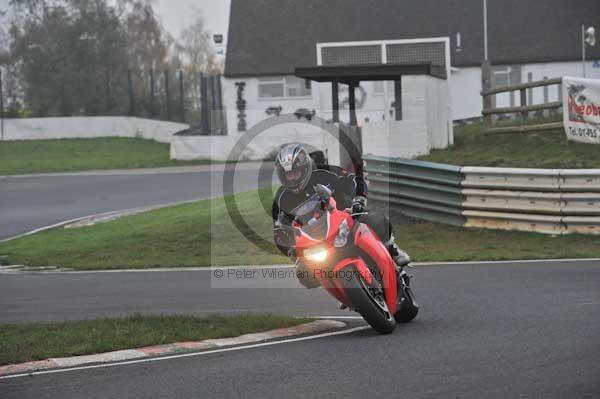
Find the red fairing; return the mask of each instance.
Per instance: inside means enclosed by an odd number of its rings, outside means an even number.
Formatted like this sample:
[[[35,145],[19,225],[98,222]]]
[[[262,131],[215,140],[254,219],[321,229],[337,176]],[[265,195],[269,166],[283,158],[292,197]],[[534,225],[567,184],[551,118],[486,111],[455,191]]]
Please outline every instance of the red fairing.
[[[340,276],[341,278],[350,277],[347,273],[351,273],[345,269],[353,265],[369,285],[373,283],[374,277],[364,261],[360,258],[345,258],[336,264],[331,270],[331,275],[336,276]],[[345,290],[341,284],[340,279],[332,279],[326,275],[319,279],[322,285],[325,288],[342,303],[349,307],[352,305],[346,296]]]
[[[395,265],[387,249],[372,230],[362,223],[355,232],[354,245],[366,253],[375,263],[381,273],[387,306],[393,315],[397,310],[397,287]],[[323,287],[329,291],[335,298],[347,306],[352,306],[348,299],[339,279],[334,277],[345,276],[346,268],[354,266],[368,284],[373,284],[374,277],[363,259],[350,257],[341,260],[335,266],[331,267],[325,263],[321,265],[309,262],[305,259],[306,266],[310,268]],[[355,220],[347,213],[336,209],[335,200],[331,197],[330,202],[331,211],[325,213],[322,217],[328,217],[328,229],[325,241],[315,240],[303,231],[296,239],[296,246],[299,256],[303,256],[303,251],[308,248],[321,246],[326,247],[330,255],[337,249],[332,246],[341,224],[345,219],[352,230]]]
[[[386,300],[390,312],[395,313],[397,309],[397,282],[395,264],[387,249],[372,230],[367,226],[361,223],[355,235],[355,245],[360,248],[371,257],[381,272]]]
[[[347,220],[349,229],[353,227],[354,221],[348,213],[337,210],[335,200],[330,197],[330,206],[334,210],[331,212],[327,212],[323,217],[329,218],[327,223],[328,227],[327,236],[324,242],[328,247],[332,247],[339,228],[343,221]],[[296,238],[296,249],[302,250],[314,246],[322,241],[316,240],[306,234],[302,233]]]

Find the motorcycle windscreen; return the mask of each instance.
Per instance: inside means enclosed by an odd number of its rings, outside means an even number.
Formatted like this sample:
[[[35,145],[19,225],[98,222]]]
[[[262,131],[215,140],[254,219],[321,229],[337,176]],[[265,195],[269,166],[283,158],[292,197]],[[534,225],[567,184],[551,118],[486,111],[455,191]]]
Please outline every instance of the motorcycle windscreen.
[[[313,239],[319,241],[324,241],[327,239],[329,227],[329,213],[325,211],[326,212],[315,213],[313,217],[302,227],[302,231]]]
[[[291,211],[290,214],[294,216],[295,220],[302,226],[302,231],[314,240],[321,241],[326,240],[329,226],[329,213],[324,209],[321,201],[318,196],[315,194]]]

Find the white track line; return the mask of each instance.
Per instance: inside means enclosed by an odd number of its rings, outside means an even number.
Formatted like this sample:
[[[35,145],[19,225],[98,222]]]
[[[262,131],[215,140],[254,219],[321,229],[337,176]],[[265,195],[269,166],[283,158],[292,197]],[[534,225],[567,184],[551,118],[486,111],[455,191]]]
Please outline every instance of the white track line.
[[[154,268],[146,269],[124,269],[92,270],[72,270],[56,268],[55,270],[35,270],[35,266],[29,271],[25,266],[22,270],[18,270],[20,266],[0,266],[0,272],[15,274],[24,274],[28,273],[45,274],[91,274],[114,273],[154,273],[177,272],[213,272],[217,270],[258,269],[290,269],[296,266],[288,264],[286,265],[247,265],[225,266],[197,267]],[[549,259],[498,261],[476,261],[454,262],[432,262],[414,263],[413,266],[417,267],[465,265],[482,265],[525,264],[548,263],[567,263],[571,262],[600,263],[600,258],[585,258],[583,259]]]
[[[372,328],[368,326],[362,326],[343,330],[302,337],[283,340],[242,346],[204,351],[153,358],[118,362],[114,363],[101,364],[62,369],[40,371],[28,373],[16,374],[5,376],[0,376],[0,380],[34,376],[39,375],[85,370],[91,369],[113,367],[134,364],[162,361],[181,358],[201,356],[205,355],[243,350],[289,343],[305,341],[323,338],[340,335],[350,334],[356,332]]]
[[[569,262],[600,262],[600,258],[583,258],[579,259],[575,258],[568,258],[566,259],[541,259],[519,260],[488,261],[474,261],[452,262],[431,262],[415,263],[411,265],[416,266],[428,266],[451,265],[464,265],[487,264],[491,264],[532,263],[546,263]]]
[[[137,212],[130,216],[132,216],[154,210],[197,202],[217,198],[215,197],[205,197],[194,199],[169,203],[131,208],[120,210],[108,211],[75,218],[45,226],[11,237],[0,240],[0,243],[2,243],[14,240],[49,230],[61,227],[88,219],[93,219],[116,215],[119,219],[120,215],[132,212]]]
[[[197,165],[148,168],[116,169],[97,170],[66,172],[42,173],[13,175],[0,175],[0,179],[14,179],[35,178],[58,177],[76,177],[99,176],[132,175],[174,174],[184,174],[200,172],[222,172],[227,164],[223,163],[215,163],[211,164]],[[240,162],[235,165],[235,170],[258,170],[262,164],[258,161],[256,162]]]
[[[33,273],[38,274],[95,274],[118,273],[155,273],[178,272],[213,272],[217,270],[236,270],[240,269],[247,270],[252,270],[287,269],[294,268],[295,265],[251,265],[229,266],[194,267],[164,268],[136,269],[127,269],[87,270],[75,270],[63,269],[56,267],[47,267],[51,270],[45,270],[34,267],[27,267],[22,265],[0,266],[0,273],[21,274]]]
[[[22,234],[4,239],[0,240],[0,243],[8,242],[13,240],[31,235],[48,230],[64,226],[65,225],[77,222],[82,220],[88,218],[104,215],[105,213],[99,214],[80,217],[60,222],[50,225],[38,228]]]

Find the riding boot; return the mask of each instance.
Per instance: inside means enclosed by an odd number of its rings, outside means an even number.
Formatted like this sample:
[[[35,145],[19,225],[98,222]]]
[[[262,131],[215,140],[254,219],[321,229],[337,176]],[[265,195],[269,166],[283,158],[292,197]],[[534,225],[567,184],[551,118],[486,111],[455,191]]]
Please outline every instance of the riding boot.
[[[405,266],[409,264],[411,260],[409,255],[406,252],[399,248],[395,242],[395,238],[393,234],[390,237],[389,241],[385,243],[386,246],[389,252],[396,264],[398,268],[402,269]]]

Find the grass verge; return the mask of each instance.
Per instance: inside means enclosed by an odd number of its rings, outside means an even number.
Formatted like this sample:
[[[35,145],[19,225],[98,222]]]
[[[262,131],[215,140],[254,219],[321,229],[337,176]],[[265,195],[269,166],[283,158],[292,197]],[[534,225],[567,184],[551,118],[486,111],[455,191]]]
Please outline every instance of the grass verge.
[[[271,238],[271,219],[260,203],[259,194],[272,198],[271,189],[266,189],[259,192],[254,191],[235,195],[240,214],[231,219],[228,213],[223,198],[208,200],[161,209],[88,227],[52,230],[0,244],[0,262],[33,266],[58,266],[72,268],[76,270],[169,267],[192,267],[216,265],[274,264],[287,262],[287,258],[275,253],[266,252],[250,243],[234,224],[243,220],[257,232],[266,238]]]
[[[533,168],[600,168],[600,147],[596,145],[572,142],[567,140],[563,128],[546,132],[516,133],[484,136],[481,132],[482,126],[480,122],[455,129],[455,144],[447,149],[441,150],[433,150],[430,155],[418,158],[423,160],[463,166],[481,166],[504,167]]]
[[[248,333],[260,332],[303,324],[313,320],[265,314],[261,315],[245,314],[233,316],[222,316],[218,315],[206,317],[178,316],[149,316],[137,315],[126,318],[60,322],[12,324],[0,324],[0,365],[13,364],[50,358],[83,355],[169,343],[233,337]]]
[[[107,138],[71,139],[9,141],[0,141],[0,175],[61,172],[89,170],[145,168],[210,163],[206,161],[183,162],[171,160],[169,156],[169,144],[136,138],[109,137]]]
[[[289,262],[286,257],[258,248],[246,239],[229,216],[223,199],[214,199],[162,209],[94,226],[72,229],[52,230],[0,244],[0,261],[5,264],[19,264],[33,266],[59,266],[77,270],[166,267],[190,267],[218,265],[279,264]],[[597,235],[570,235],[554,237],[538,233],[469,229],[426,222],[396,227],[399,244],[418,262],[568,258],[600,257]],[[270,197],[270,189],[235,195],[240,213],[232,219],[238,224],[242,219],[261,236],[270,239],[271,233],[270,216],[260,203],[259,195]]]

